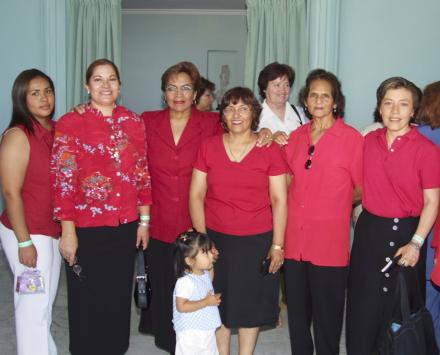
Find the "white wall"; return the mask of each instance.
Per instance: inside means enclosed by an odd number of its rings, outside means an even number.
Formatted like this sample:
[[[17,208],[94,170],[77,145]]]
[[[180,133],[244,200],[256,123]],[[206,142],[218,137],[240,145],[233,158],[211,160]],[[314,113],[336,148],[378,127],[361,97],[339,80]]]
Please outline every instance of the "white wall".
[[[440,0],[342,0],[341,8],[339,72],[347,102],[346,107],[346,121],[359,129],[373,121],[372,115],[375,105],[375,92],[380,83],[387,78],[393,76],[402,76],[412,81],[422,89],[426,84],[440,79]]]
[[[238,50],[239,73],[237,83],[243,84],[245,49],[246,51],[246,16],[238,15],[222,15],[200,14],[196,15],[178,14],[122,14],[122,40],[123,62],[121,70],[122,82],[122,103],[134,111],[140,113],[146,110],[160,109],[162,104],[162,94],[160,88],[160,79],[163,72],[171,65],[184,60],[193,62],[199,69],[203,77],[207,75],[207,50]]]

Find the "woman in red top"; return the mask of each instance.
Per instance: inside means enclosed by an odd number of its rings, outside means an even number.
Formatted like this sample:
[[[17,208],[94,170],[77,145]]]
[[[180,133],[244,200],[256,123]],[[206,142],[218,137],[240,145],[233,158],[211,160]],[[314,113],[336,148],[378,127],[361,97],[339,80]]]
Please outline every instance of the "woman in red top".
[[[318,68],[308,75],[305,86],[300,93],[300,101],[311,121],[294,131],[289,138],[285,151],[292,176],[288,200],[288,222],[286,234],[285,273],[288,317],[292,354],[313,354],[315,346],[316,354],[339,354],[339,342],[342,327],[347,273],[349,261],[350,233],[350,218],[353,200],[360,195],[362,175],[362,158],[363,137],[354,129],[343,122],[345,100],[341,88],[341,84],[334,74]],[[314,337],[312,341],[310,327],[313,322]]]
[[[175,282],[173,266],[173,244],[177,236],[192,227],[188,209],[188,197],[192,168],[200,143],[203,139],[222,131],[219,121],[218,113],[200,112],[193,106],[200,80],[200,75],[196,67],[191,62],[181,62],[167,69],[161,77],[161,87],[167,108],[159,111],[144,112],[141,116],[145,123],[148,152],[149,169],[151,174],[153,203],[151,217],[150,239],[146,255],[152,291],[151,305],[147,311],[142,311],[139,329],[142,333],[153,334],[157,346],[171,353],[175,351],[175,335],[172,322],[172,295]]]
[[[12,91],[13,110],[11,121],[7,130],[3,135],[0,150],[0,179],[6,207],[1,216],[0,231],[0,239],[15,279],[27,268],[36,268],[44,279],[45,293],[31,295],[14,293],[16,332],[17,336],[17,351],[18,355],[45,354],[56,355],[56,346],[50,332],[52,317],[52,308],[58,286],[61,259],[58,249],[59,225],[52,219],[52,204],[50,198],[49,169],[50,156],[53,140],[54,124],[52,120],[55,102],[54,84],[49,77],[37,69],[29,69],[19,74],[14,83]]]
[[[51,165],[53,182],[54,214],[61,221],[62,231],[60,250],[66,261],[68,295],[70,350],[72,354],[124,354],[129,346],[131,298],[135,249],[141,244],[145,250],[148,240],[149,206],[151,202],[151,189],[147,161],[144,124],[136,114],[116,104],[120,89],[120,79],[117,67],[108,59],[100,59],[91,63],[86,73],[86,88],[90,96],[90,103],[82,114],[71,112],[62,117],[57,124]],[[138,224],[139,213],[141,220]]]
[[[404,78],[393,77],[383,81],[377,90],[377,104],[376,109],[382,118],[385,128],[369,133],[365,139],[363,160],[364,167],[362,204],[364,209],[360,216],[356,225],[350,265],[348,289],[346,335],[348,355],[369,355],[377,352],[377,342],[384,326],[391,319],[393,295],[396,281],[396,269],[384,272],[380,270],[394,257],[400,257],[399,264],[406,267],[403,271],[410,284],[414,284],[416,273],[420,284],[415,284],[424,295],[426,245],[423,244],[437,216],[440,186],[440,153],[438,148],[409,123],[418,111],[421,94],[420,89]]]
[[[220,112],[226,133],[209,138],[202,143],[194,168],[190,192],[190,210],[193,226],[200,232],[207,233],[215,243],[220,255],[215,267],[214,290],[222,295],[222,302],[219,307],[222,323],[221,327],[217,332],[217,341],[220,354],[225,355],[230,353],[230,344],[231,328],[238,328],[240,354],[252,354],[255,348],[260,325],[275,325],[278,319],[279,269],[283,262],[284,235],[286,223],[287,203],[286,166],[278,145],[260,148],[256,146],[258,137],[255,131],[258,126],[261,107],[250,89],[237,87],[230,90],[223,96]],[[263,262],[269,267],[264,271],[261,267]]]

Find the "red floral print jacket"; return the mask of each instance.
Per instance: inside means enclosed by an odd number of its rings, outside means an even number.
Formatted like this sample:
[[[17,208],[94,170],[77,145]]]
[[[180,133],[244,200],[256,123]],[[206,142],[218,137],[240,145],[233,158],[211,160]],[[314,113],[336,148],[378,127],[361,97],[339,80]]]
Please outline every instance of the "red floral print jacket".
[[[74,221],[76,227],[107,226],[115,226],[133,221],[138,218],[137,206],[151,205],[151,184],[147,163],[145,129],[143,121],[134,113],[121,106],[116,106],[111,116],[104,116],[97,110],[88,106],[83,114],[72,112],[66,114],[57,122],[51,162],[51,171],[54,217],[59,220]]]

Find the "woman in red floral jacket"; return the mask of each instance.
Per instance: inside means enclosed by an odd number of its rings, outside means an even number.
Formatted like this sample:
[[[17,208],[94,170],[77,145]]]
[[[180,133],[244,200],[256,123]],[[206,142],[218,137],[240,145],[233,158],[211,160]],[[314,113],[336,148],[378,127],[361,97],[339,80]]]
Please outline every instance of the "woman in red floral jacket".
[[[72,354],[124,354],[129,346],[131,295],[135,246],[147,246],[148,234],[149,206],[151,202],[151,188],[147,162],[144,124],[136,114],[116,104],[120,89],[120,79],[117,67],[110,60],[100,59],[90,64],[86,74],[86,88],[90,96],[90,102],[83,113],[71,112],[63,116],[57,124],[51,166],[53,182],[54,216],[61,221],[62,231],[60,250],[66,261],[70,339],[70,350]]]

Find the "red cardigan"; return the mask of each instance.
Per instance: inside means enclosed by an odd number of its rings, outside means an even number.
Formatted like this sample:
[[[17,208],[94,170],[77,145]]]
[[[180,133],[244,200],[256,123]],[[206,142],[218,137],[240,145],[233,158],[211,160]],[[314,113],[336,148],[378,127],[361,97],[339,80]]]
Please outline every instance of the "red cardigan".
[[[145,122],[148,152],[149,171],[151,176],[152,192],[152,200],[150,228],[150,236],[154,239],[169,243],[173,242],[180,233],[187,230],[192,225],[189,213],[189,189],[192,175],[192,171],[199,147],[202,140],[223,131],[219,123],[219,113],[201,112],[194,108],[177,146],[174,142],[170,124],[169,109],[141,113],[141,117]]]

